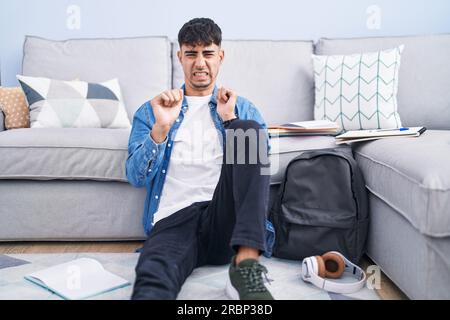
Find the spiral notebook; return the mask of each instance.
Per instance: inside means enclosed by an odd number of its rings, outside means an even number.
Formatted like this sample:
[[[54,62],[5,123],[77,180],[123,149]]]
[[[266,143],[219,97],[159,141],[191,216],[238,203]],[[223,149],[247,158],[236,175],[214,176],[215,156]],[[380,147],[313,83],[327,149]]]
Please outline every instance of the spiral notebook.
[[[403,128],[383,129],[361,130],[346,131],[346,133],[339,135],[335,137],[336,144],[352,143],[356,142],[367,141],[385,138],[402,137],[417,137],[426,131],[426,127],[407,127],[409,128],[401,127]]]

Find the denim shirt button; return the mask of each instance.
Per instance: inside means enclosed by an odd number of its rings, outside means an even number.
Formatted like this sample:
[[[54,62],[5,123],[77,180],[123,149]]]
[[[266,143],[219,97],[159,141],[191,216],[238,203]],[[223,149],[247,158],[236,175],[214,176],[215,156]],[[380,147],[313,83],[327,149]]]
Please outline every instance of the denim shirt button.
[[[156,150],[154,149],[151,151],[154,153],[156,153]]]
[[[168,143],[168,147],[171,147],[171,145],[172,144]]]
[[[158,199],[158,195],[157,196],[156,194],[155,199]]]
[[[148,172],[151,172],[152,170],[153,169],[149,169]]]
[[[176,118],[176,122],[180,122],[180,121],[179,117],[177,120]]]
[[[165,173],[166,171],[167,170],[162,170],[162,173]]]

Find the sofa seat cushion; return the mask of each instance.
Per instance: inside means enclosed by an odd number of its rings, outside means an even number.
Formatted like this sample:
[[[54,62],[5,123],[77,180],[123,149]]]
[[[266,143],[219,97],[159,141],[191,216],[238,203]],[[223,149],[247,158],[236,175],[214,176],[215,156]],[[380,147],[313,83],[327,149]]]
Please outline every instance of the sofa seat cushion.
[[[130,129],[83,128],[85,129],[69,128],[25,128],[21,129],[7,130],[0,133],[0,179],[27,179],[48,180],[53,179],[127,181],[125,174],[125,163],[127,156],[127,147]]]
[[[0,169],[0,179],[21,179],[44,180],[58,179],[79,180],[103,180],[127,182],[125,171],[125,164],[127,156],[127,148],[130,130],[126,129],[84,128],[82,130],[74,128],[28,128],[2,131],[0,135],[0,158],[2,162]],[[280,184],[285,169],[290,160],[305,150],[328,148],[336,147],[333,136],[306,136],[304,137],[292,137],[272,138],[270,155],[271,167],[271,184]]]
[[[271,184],[275,185],[281,183],[286,168],[289,162],[304,151],[309,150],[332,148],[339,147],[336,145],[335,142],[335,138],[331,136],[298,136],[296,137],[275,137],[270,139],[271,148],[269,157],[271,165]],[[347,148],[347,146],[339,145],[343,148]]]
[[[422,233],[429,236],[439,237],[450,236],[450,131],[444,130],[428,130],[419,137],[406,137],[387,139],[382,139],[366,143],[360,143],[354,147],[355,155],[364,175],[367,188],[375,195],[384,201],[391,207],[402,215],[416,228]]]

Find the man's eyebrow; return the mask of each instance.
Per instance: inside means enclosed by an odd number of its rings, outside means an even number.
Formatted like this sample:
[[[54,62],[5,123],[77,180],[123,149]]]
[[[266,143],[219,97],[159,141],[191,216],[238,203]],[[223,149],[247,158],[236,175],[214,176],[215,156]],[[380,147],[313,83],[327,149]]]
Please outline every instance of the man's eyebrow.
[[[185,54],[190,54],[194,53],[194,54],[198,53],[197,51],[193,50],[187,50],[186,49]],[[216,51],[214,50],[210,49],[212,50],[203,50],[202,53],[213,53]]]

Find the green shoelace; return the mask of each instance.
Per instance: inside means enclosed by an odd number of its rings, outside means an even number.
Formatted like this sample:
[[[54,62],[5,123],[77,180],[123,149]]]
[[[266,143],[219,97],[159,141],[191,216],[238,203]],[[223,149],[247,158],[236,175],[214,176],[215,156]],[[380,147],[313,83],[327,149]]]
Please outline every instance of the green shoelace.
[[[250,292],[263,292],[268,291],[264,284],[263,277],[262,279],[261,273],[263,273],[267,281],[270,281],[267,277],[267,272],[268,274],[267,268],[256,262],[249,267],[238,267],[237,270],[241,275],[245,282],[245,288]]]

